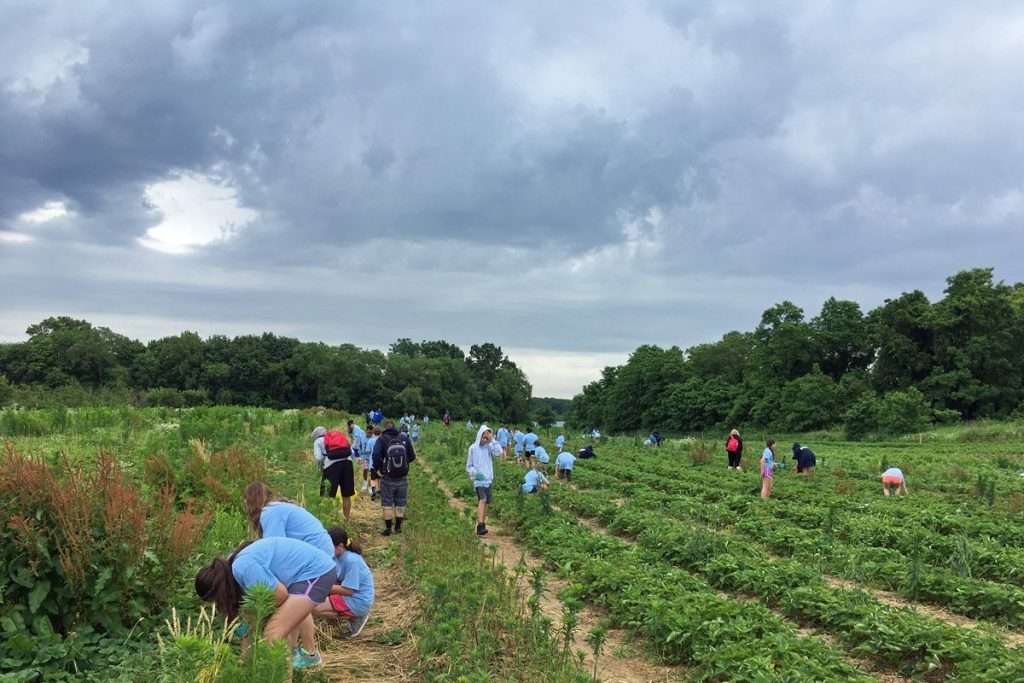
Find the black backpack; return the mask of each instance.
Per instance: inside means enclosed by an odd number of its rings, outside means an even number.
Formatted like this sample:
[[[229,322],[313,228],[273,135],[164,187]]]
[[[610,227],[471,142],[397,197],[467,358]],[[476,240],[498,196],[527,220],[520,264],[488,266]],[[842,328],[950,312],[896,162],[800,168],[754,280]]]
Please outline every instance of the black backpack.
[[[577,455],[578,459],[584,459],[595,458],[596,456],[591,446],[588,445],[578,450]]]
[[[409,465],[409,458],[408,449],[402,436],[398,435],[391,439],[385,444],[385,448],[383,460],[383,473],[390,478],[401,478],[408,475]]]

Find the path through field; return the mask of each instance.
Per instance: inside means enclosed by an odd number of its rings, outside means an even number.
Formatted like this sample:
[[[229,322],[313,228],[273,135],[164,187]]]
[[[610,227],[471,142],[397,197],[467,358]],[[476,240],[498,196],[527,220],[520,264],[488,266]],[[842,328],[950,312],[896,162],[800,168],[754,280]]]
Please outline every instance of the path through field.
[[[668,666],[655,664],[635,653],[639,646],[632,643],[624,631],[617,629],[609,629],[604,651],[598,663],[598,676],[600,680],[627,683],[665,683],[685,680],[685,670],[681,667]],[[500,526],[488,521],[489,534],[480,540],[495,548],[497,560],[511,569],[522,559],[530,570],[543,564],[541,560],[531,555],[502,530]],[[584,667],[589,671],[593,669],[593,654],[585,639],[590,630],[601,622],[602,616],[597,610],[584,605],[578,616],[579,624],[575,632],[573,650],[585,653]],[[546,571],[544,580],[545,590],[541,599],[541,610],[556,628],[561,626],[563,614],[562,605],[557,595],[568,584]],[[430,466],[421,460],[421,467],[447,496],[449,505],[462,511],[468,508],[467,503],[455,496],[447,485],[431,471]],[[525,599],[531,592],[527,573],[521,580],[520,590]],[[467,521],[467,534],[472,532],[471,523]]]

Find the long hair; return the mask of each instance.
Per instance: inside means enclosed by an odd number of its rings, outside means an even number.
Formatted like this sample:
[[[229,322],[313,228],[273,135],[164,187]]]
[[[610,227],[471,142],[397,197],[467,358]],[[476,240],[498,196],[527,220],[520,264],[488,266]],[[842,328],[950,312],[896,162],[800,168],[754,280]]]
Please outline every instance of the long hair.
[[[327,531],[331,538],[332,542],[335,547],[342,546],[347,550],[357,554],[362,555],[362,549],[360,545],[354,542],[345,530],[340,527],[332,527]]]
[[[229,619],[235,619],[239,613],[244,591],[233,575],[232,570],[233,563],[238,554],[253,542],[247,541],[238,547],[227,559],[217,558],[197,573],[194,584],[196,593],[202,600],[214,603],[218,611],[225,615]]]
[[[261,513],[267,504],[273,502],[292,502],[287,499],[273,495],[269,487],[264,482],[256,481],[247,486],[244,493],[244,503],[245,511],[250,527],[258,536],[262,538],[263,532],[260,520]]]

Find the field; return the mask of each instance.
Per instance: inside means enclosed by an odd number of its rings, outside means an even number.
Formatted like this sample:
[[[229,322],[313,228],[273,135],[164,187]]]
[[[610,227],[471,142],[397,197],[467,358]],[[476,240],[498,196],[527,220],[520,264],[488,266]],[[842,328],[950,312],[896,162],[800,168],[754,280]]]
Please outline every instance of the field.
[[[330,628],[323,631],[325,667],[292,680],[587,681],[691,680],[696,681],[1024,680],[1024,437],[1013,426],[946,431],[883,444],[809,440],[820,462],[812,477],[796,477],[787,450],[794,437],[780,438],[778,460],[791,466],[778,473],[772,500],[759,499],[755,439],[748,439],[744,473],[727,470],[722,444],[673,439],[660,449],[643,448],[636,437],[616,437],[596,442],[597,460],[578,461],[572,485],[556,483],[537,497],[518,493],[523,471],[511,461],[498,464],[491,534],[481,543],[472,534],[473,489],[463,470],[470,431],[432,424],[419,442],[407,528],[400,537],[380,538],[377,507],[359,496],[350,528],[363,540],[379,586],[371,624],[357,642],[340,641]],[[0,472],[3,574],[0,578],[0,681],[287,681],[283,651],[259,646],[243,656],[228,631],[199,606],[191,587],[195,569],[249,537],[239,499],[245,483],[260,478],[334,525],[341,520],[338,504],[315,495],[318,478],[309,453],[308,433],[315,424],[342,425],[344,414],[235,408],[0,411],[0,435],[6,442]],[[908,474],[909,498],[883,498],[878,481],[879,468],[898,465]]]

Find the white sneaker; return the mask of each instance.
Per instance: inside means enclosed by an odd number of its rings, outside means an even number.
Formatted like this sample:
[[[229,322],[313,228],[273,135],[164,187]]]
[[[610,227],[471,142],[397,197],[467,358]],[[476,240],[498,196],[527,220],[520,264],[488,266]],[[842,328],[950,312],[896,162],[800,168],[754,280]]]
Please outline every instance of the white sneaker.
[[[361,490],[362,492],[366,492],[369,490],[368,483],[364,480],[362,484]]]

